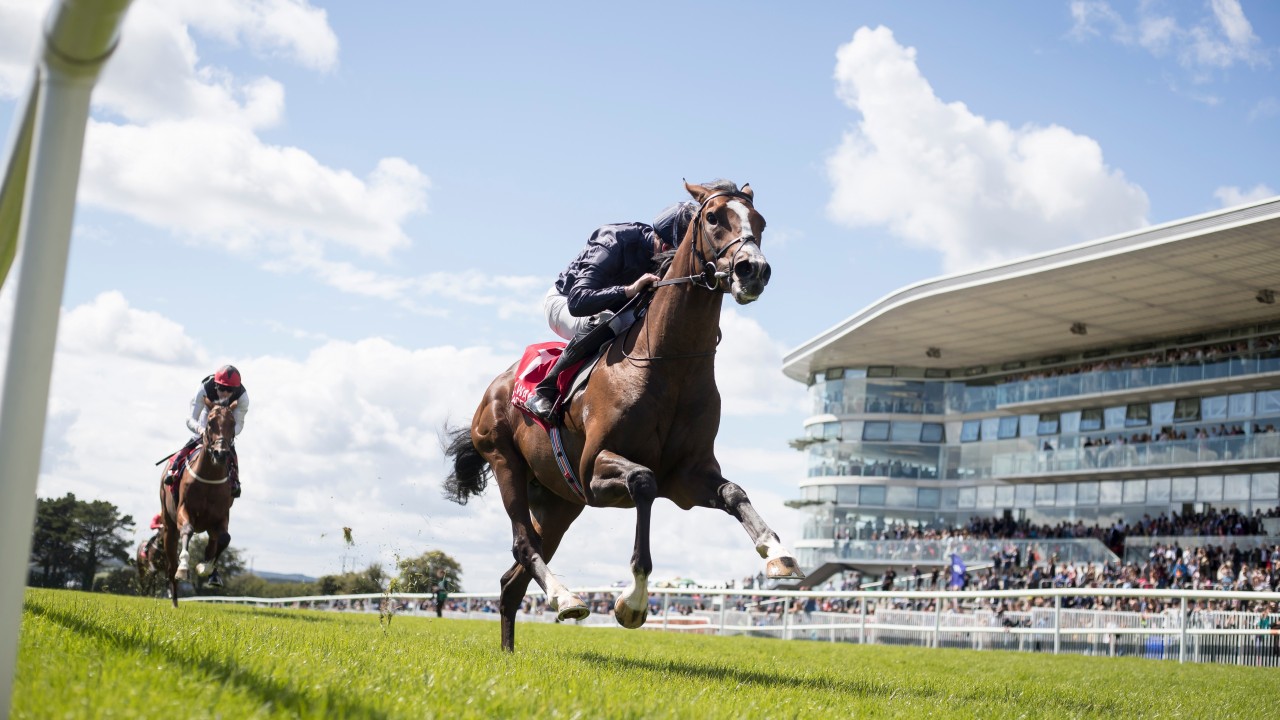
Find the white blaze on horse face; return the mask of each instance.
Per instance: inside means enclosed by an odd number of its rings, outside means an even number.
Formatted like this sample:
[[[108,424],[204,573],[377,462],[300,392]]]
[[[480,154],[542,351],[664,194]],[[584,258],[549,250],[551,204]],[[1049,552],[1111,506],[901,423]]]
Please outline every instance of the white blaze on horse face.
[[[738,214],[740,221],[740,226],[739,239],[746,241],[754,239],[754,233],[751,226],[749,210],[744,203],[738,200],[730,200],[725,207],[732,209]]]

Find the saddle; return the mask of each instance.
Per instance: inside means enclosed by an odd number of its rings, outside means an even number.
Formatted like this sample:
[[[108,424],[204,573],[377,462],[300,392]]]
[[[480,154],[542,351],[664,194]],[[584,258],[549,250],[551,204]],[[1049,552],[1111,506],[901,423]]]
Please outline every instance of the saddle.
[[[522,413],[545,431],[550,432],[552,427],[539,417],[526,410],[525,403],[533,394],[537,385],[543,380],[566,346],[566,342],[552,341],[527,346],[516,369],[516,375],[512,390],[511,402]],[[560,396],[559,407],[564,408],[584,389],[597,360],[612,345],[611,341],[604,344],[599,351],[562,372],[557,379],[557,390]]]

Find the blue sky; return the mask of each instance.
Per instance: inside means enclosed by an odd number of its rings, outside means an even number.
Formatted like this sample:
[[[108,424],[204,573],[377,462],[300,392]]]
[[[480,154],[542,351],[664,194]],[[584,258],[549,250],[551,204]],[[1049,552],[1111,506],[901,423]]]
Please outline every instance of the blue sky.
[[[1016,2],[641,4],[621,9],[590,3],[451,6],[285,0],[134,1],[120,47],[95,94],[60,333],[40,492],[106,498],[144,521],[154,510],[155,461],[184,441],[183,414],[198,379],[225,361],[241,366],[254,403],[240,445],[246,490],[232,522],[233,541],[262,569],[319,574],[338,570],[344,552],[368,564],[439,548],[463,561],[467,589],[491,589],[509,562],[509,528],[495,493],[462,509],[440,500],[439,426],[468,421],[484,385],[529,343],[549,338],[538,299],[596,225],[649,218],[682,194],[681,179],[751,182],[769,226],[763,244],[774,278],[757,304],[726,307],[718,371],[726,411],[717,450],[728,475],[745,486],[788,545],[798,539],[802,515],[782,506],[803,474],[803,457],[786,446],[806,417],[805,389],[780,375],[782,354],[889,292],[932,276],[1118,233],[1276,194],[1280,115],[1280,8],[1268,2]],[[761,569],[745,535],[728,516],[663,506],[655,517],[655,577],[737,578]],[[552,567],[572,584],[626,578],[633,513],[595,509],[578,521]],[[6,135],[30,70],[46,1],[0,0],[0,127]],[[0,292],[0,350],[7,348],[13,288]],[[341,527],[353,527],[356,548],[342,548]]]

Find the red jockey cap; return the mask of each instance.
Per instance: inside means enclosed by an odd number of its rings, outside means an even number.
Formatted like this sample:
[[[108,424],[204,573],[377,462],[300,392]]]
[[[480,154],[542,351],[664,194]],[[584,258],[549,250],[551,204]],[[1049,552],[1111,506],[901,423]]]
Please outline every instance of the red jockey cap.
[[[157,513],[152,519],[150,525],[150,529],[160,529],[163,525],[162,513]]]
[[[225,365],[218,370],[214,376],[214,380],[217,384],[229,387],[241,387],[241,377],[239,372],[233,365]]]

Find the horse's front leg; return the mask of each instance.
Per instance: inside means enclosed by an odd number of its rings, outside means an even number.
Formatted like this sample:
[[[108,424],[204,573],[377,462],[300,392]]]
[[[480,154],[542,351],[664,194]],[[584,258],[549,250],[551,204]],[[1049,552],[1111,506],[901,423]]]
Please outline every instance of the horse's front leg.
[[[693,504],[722,509],[740,522],[748,534],[760,556],[767,560],[766,576],[772,578],[801,578],[806,577],[793,553],[783,546],[778,535],[768,526],[755,509],[744,490],[737,484],[724,479],[717,468],[708,474],[706,483],[702,485],[702,497],[693,497]],[[692,487],[699,487],[698,483],[692,483]]]
[[[618,504],[627,499],[634,503],[637,512],[636,531],[631,566],[633,582],[615,602],[614,615],[619,624],[632,630],[644,624],[648,610],[648,598],[647,581],[653,568],[650,547],[650,537],[652,506],[657,494],[657,483],[653,471],[609,451],[601,451],[596,459],[591,484],[592,492],[600,504],[605,506]]]
[[[198,576],[209,576],[207,584],[212,587],[223,587],[223,583],[218,575],[216,565],[218,559],[229,545],[231,537],[227,531],[228,522],[223,521],[219,527],[208,533],[209,541],[206,547],[204,561],[197,564],[196,569]]]
[[[187,580],[189,573],[189,563],[190,559],[189,544],[195,532],[184,508],[180,508],[178,514],[178,562],[175,576],[177,580]]]

